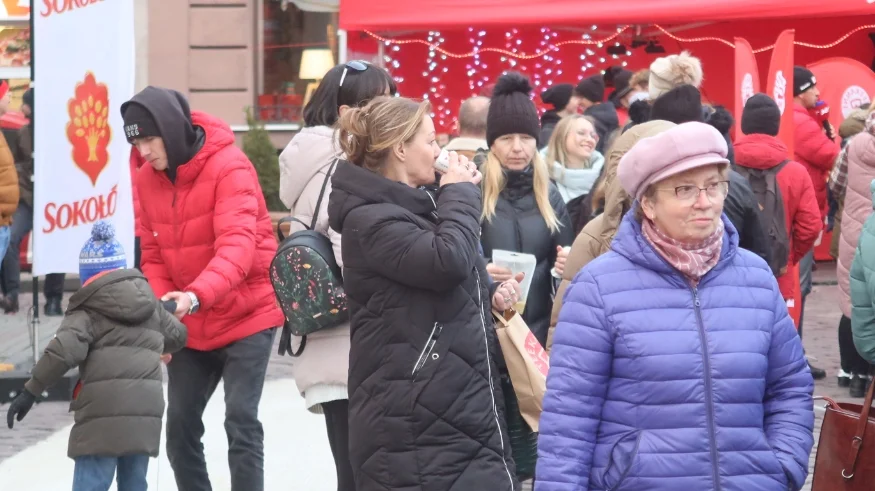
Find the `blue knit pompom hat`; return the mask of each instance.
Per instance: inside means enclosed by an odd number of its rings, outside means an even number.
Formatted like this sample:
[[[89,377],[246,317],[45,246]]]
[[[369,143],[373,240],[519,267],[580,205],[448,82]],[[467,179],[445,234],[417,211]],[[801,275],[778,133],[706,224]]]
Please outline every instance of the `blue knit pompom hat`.
[[[79,268],[80,280],[83,285],[92,277],[104,271],[125,268],[127,264],[124,250],[120,242],[116,239],[114,226],[109,221],[98,221],[92,228],[91,237],[85,244],[80,253],[79,260]]]

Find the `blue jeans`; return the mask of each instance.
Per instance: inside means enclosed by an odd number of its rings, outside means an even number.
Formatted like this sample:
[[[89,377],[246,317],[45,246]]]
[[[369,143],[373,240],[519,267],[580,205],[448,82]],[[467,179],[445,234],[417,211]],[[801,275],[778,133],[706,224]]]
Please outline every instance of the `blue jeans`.
[[[117,457],[83,456],[75,458],[74,477],[72,491],[108,491],[112,484],[114,475],[118,472],[117,483],[117,491],[147,491],[147,470],[150,456],[143,454]]]
[[[11,237],[11,231],[9,226],[2,226],[0,229],[0,260],[4,257],[9,246]]]

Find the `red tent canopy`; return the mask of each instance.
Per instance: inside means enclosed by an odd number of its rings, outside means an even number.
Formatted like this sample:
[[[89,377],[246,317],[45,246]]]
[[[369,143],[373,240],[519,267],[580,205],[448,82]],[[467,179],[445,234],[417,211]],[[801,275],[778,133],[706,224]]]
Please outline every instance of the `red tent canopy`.
[[[461,21],[480,26],[498,26],[607,24],[699,22],[775,18],[828,17],[875,14],[875,6],[868,0],[616,0],[434,0],[417,2],[409,0],[340,0],[340,27],[349,30],[408,30],[459,27]]]

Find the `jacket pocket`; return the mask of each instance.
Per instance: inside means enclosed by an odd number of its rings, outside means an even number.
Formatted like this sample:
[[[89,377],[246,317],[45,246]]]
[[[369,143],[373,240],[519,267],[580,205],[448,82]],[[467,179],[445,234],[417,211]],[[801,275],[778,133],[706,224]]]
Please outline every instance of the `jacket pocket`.
[[[638,430],[632,430],[619,436],[617,440],[612,447],[609,455],[609,459],[604,471],[603,482],[606,491],[617,491],[632,472],[633,466],[637,460],[642,432]]]
[[[441,324],[436,322],[433,326],[432,330],[418,357],[416,362],[413,367],[411,375],[415,378],[418,373],[424,368],[429,361],[436,361],[440,358],[440,354],[434,350],[443,328]]]
[[[776,479],[788,489],[788,490],[792,488],[792,481],[790,475],[786,470],[778,457],[777,453],[772,448],[771,453],[774,459],[776,468],[778,469],[774,475]]]

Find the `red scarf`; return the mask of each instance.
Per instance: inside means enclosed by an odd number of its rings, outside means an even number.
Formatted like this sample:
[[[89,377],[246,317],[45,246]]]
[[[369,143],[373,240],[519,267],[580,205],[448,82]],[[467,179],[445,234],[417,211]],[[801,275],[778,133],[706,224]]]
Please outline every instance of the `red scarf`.
[[[645,218],[642,224],[642,233],[647,240],[654,248],[668,263],[679,271],[696,286],[699,280],[718,263],[723,244],[724,226],[721,219],[713,234],[704,240],[691,243],[683,243],[669,237],[662,232],[649,220]]]

